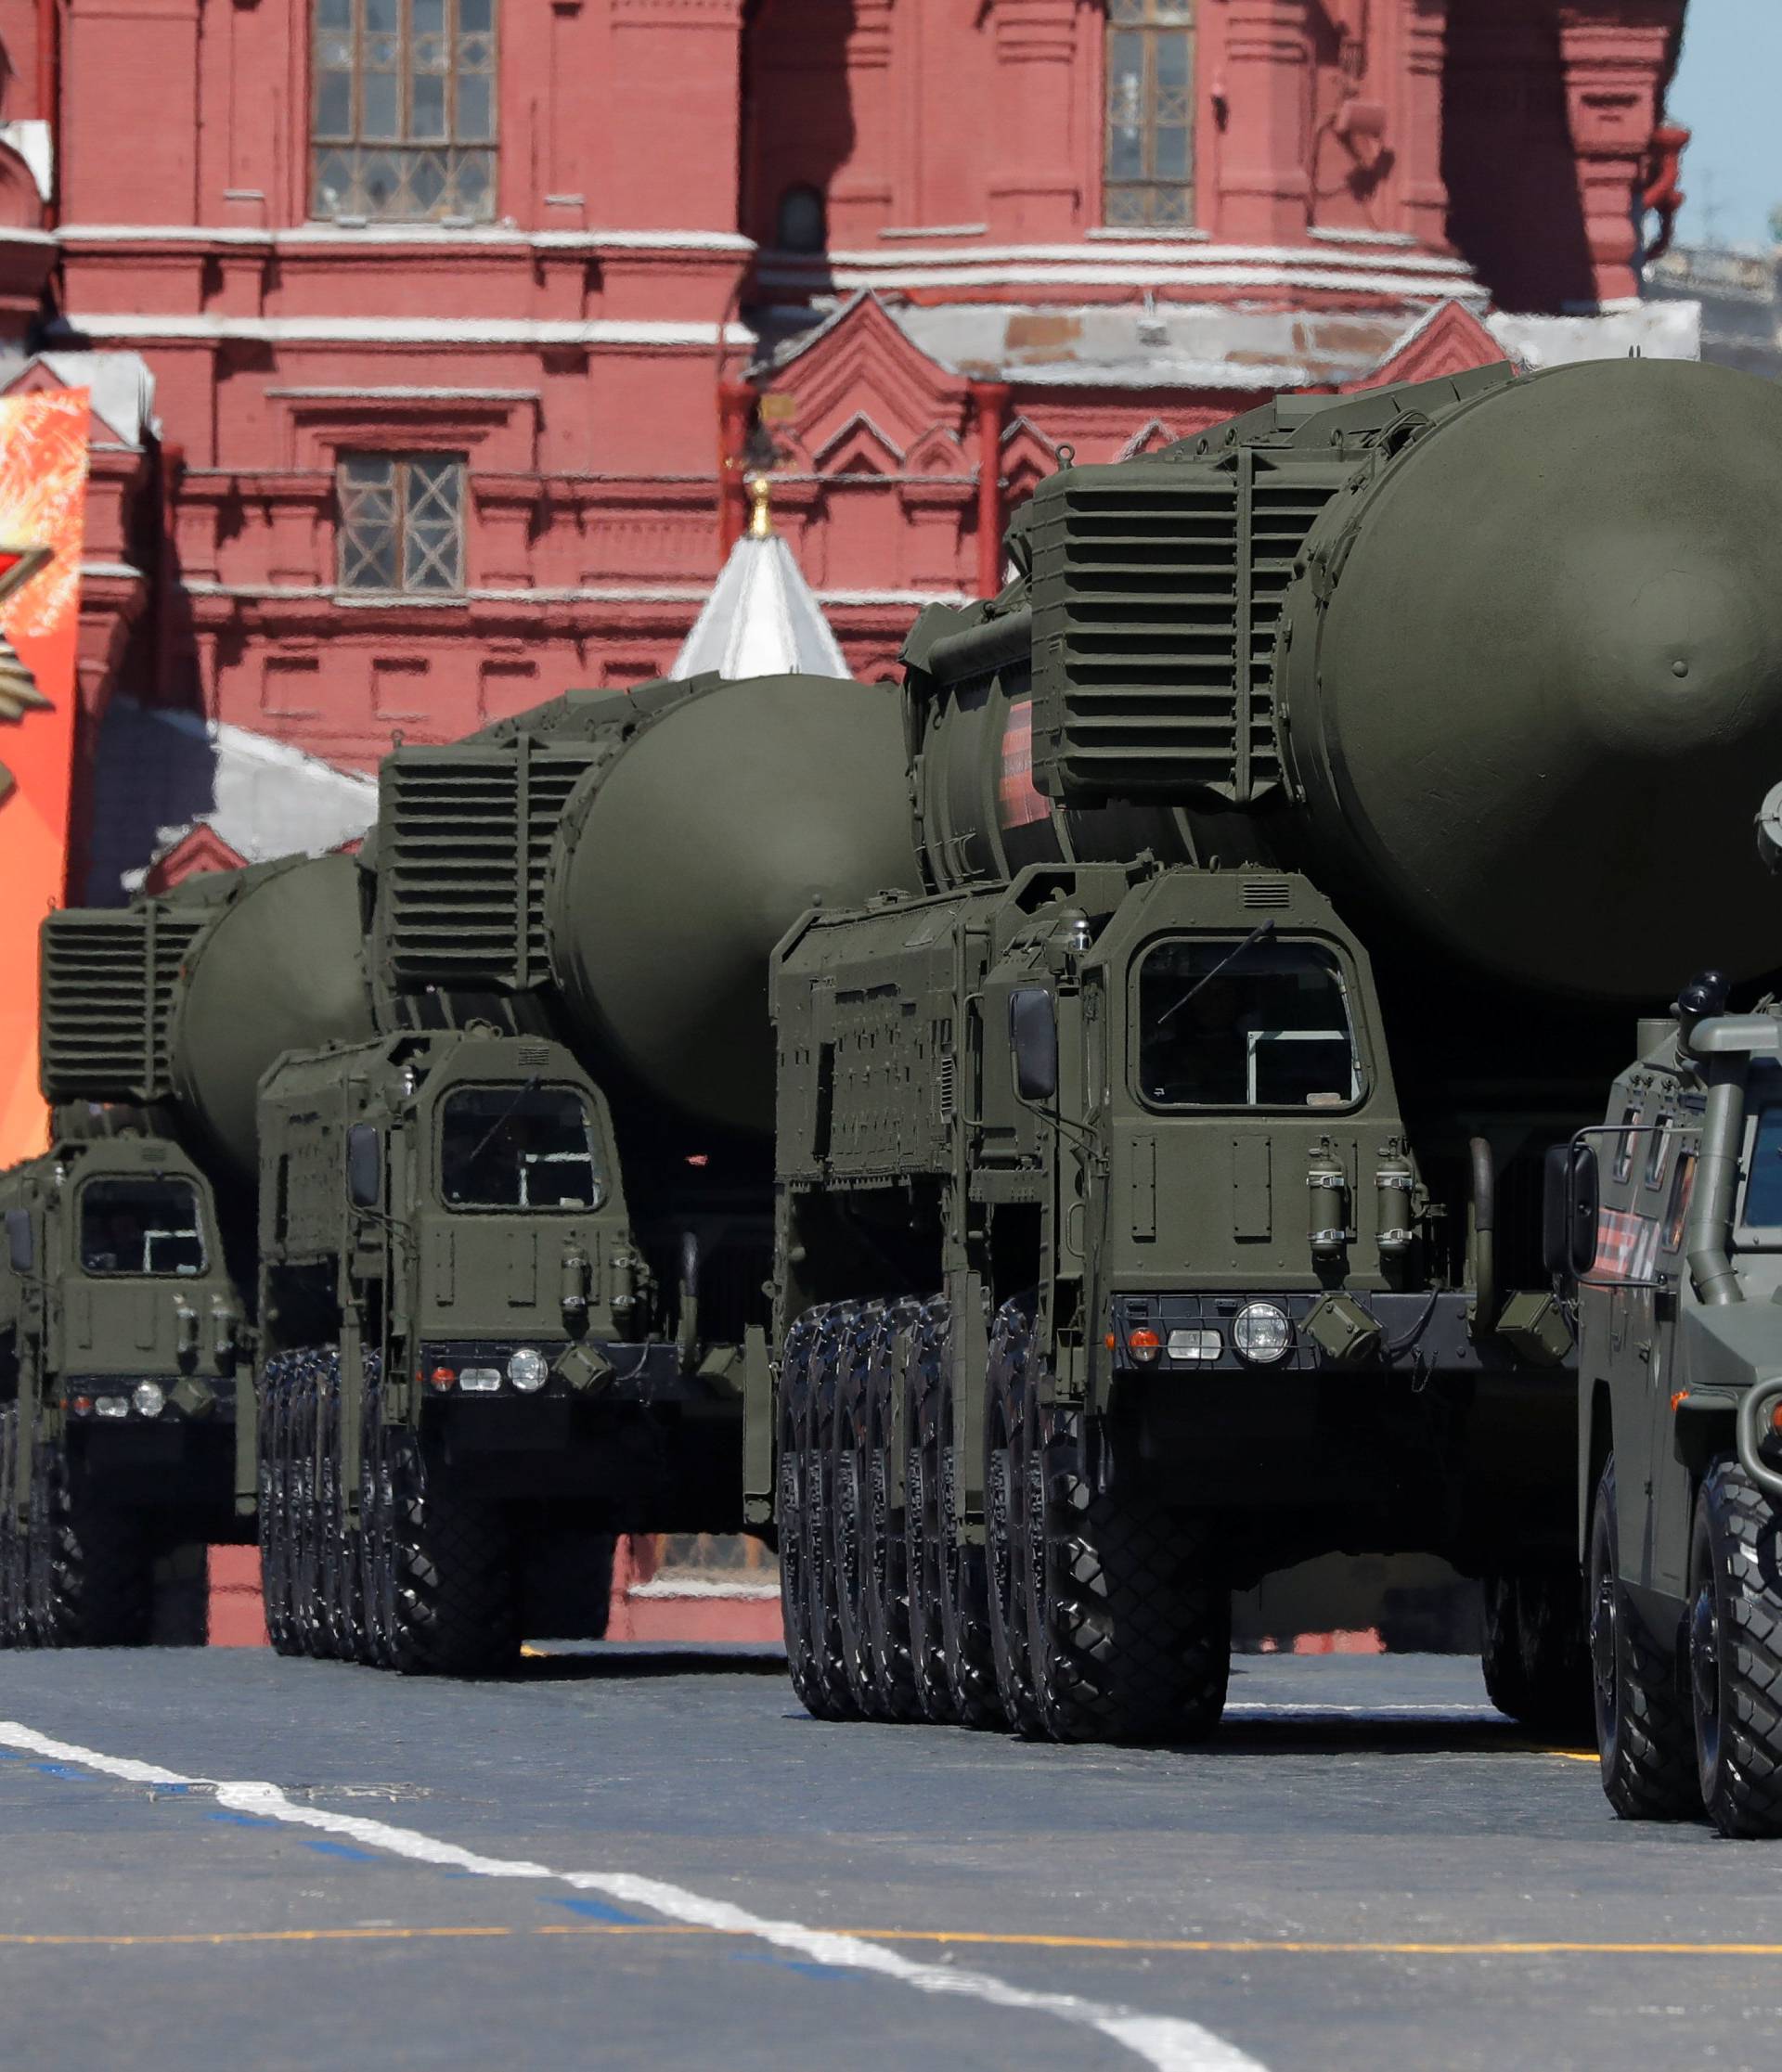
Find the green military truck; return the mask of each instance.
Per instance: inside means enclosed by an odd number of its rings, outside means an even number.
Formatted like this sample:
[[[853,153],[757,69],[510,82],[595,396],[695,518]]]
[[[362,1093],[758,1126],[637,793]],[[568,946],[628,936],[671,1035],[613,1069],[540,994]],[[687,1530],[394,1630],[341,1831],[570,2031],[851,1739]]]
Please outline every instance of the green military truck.
[[[1725,1835],[1782,1835],[1782,1005],[1772,999],[1749,1015],[1725,1012],[1726,980],[1710,972],[1683,990],[1672,1021],[1642,1024],[1639,1060],[1615,1081],[1606,1122],[1550,1155],[1549,1265],[1575,1297],[1580,1360],[1580,1506],[1597,1734],[1605,1793],[1627,1819],[1710,1818]]]
[[[278,1649],[459,1674],[504,1667],[525,1633],[597,1638],[605,1626],[614,1530],[735,1529],[741,1523],[741,1426],[734,1389],[696,1358],[697,1318],[686,1297],[679,1341],[651,1335],[656,1294],[633,1237],[607,1101],[568,1051],[549,1040],[504,1035],[488,1024],[288,1055],[267,1074],[261,1094],[259,1510],[268,1624]]]
[[[190,1152],[217,1189],[257,1351],[257,1391],[244,1395],[229,1496],[238,1519],[259,1517],[269,1628],[279,1649],[463,1673],[510,1661],[523,1630],[569,1636],[600,1630],[613,1531],[771,1529],[766,1334],[771,1250],[773,1066],[766,978],[773,943],[811,901],[914,882],[894,697],[797,676],[731,684],[709,677],[622,693],[573,693],[458,744],[400,750],[383,766],[379,822],[358,856],[292,859],[195,882],[124,910],[70,910],[45,924],[44,1085],[54,1100],[134,1102]]]
[[[0,1176],[6,1253],[0,1258],[0,1646],[141,1645],[155,1630],[155,1570],[178,1551],[242,1538],[231,1500],[239,1385],[247,1394],[250,1370],[242,1307],[228,1268],[210,1183],[179,1146],[151,1133],[71,1135],[79,1117],[69,1115],[49,1152]]]
[[[777,1501],[787,1641],[799,1694],[819,1714],[994,1720],[1053,1738],[1195,1736],[1220,1716],[1229,1590],[1319,1551],[1430,1551],[1485,1581],[1491,1695],[1537,1730],[1588,1729],[1589,1683],[1573,1522],[1573,1332],[1542,1256],[1544,1148],[1598,1113],[1633,1003],[1655,997],[1693,944],[1748,976],[1772,960],[1782,904],[1742,837],[1782,742],[1782,630],[1764,545],[1782,518],[1782,395],[1719,369],[1629,361],[1516,378],[1507,367],[1344,398],[1288,397],[1148,458],[1062,470],[1040,485],[1010,534],[1016,580],[991,604],[929,610],[907,642],[906,740],[924,895],[811,914],[778,953]]]

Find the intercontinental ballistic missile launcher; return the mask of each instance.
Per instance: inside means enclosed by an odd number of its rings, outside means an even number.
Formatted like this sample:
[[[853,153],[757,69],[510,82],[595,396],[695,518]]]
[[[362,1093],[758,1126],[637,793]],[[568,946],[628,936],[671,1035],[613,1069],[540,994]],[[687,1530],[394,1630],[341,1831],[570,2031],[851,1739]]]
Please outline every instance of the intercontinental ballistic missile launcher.
[[[1773,962],[1782,906],[1742,834],[1782,755],[1782,619],[1771,577],[1782,508],[1782,396],[1715,368],[1626,362],[1514,379],[1506,368],[1342,399],[1288,398],[1150,458],[1063,470],[1040,487],[1011,534],[1019,576],[993,604],[925,612],[908,643],[907,731],[924,895],[809,916],[778,954],[779,1523],[788,1647],[800,1695],[819,1714],[996,1719],[1054,1737],[1194,1735],[1220,1714],[1229,1589],[1328,1549],[1437,1551],[1489,1582],[1487,1677],[1497,1703],[1534,1725],[1569,1725],[1588,1705],[1573,1519],[1574,1341],[1541,1255],[1543,1147],[1599,1110],[1628,1010],[1703,947],[1739,976]]]
[[[601,1630],[614,1530],[730,1530],[768,1522],[767,1281],[770,1270],[772,1058],[766,981],[772,945],[812,900],[914,885],[893,698],[798,677],[725,686],[711,678],[621,694],[574,694],[449,748],[400,750],[384,766],[379,825],[361,854],[222,874],[122,911],[58,914],[45,925],[45,1088],[59,1101],[127,1102],[201,1160],[231,1242],[231,1301],[252,1322],[254,1382],[232,1405],[234,1456],[210,1460],[212,1501],[259,1525],[269,1627],[277,1647],[462,1673],[510,1660],[523,1629],[574,1636]],[[744,1465],[745,1383],[755,1392],[758,1458]],[[42,1474],[60,1474],[59,1438],[45,1431]]]
[[[151,1134],[77,1136],[64,1131],[45,1154],[0,1176],[6,1242],[0,1285],[0,1645],[139,1645],[152,1637],[154,1566],[174,1551],[241,1538],[231,1500],[236,1388],[248,1375],[241,1315],[209,1182],[178,1144]]]

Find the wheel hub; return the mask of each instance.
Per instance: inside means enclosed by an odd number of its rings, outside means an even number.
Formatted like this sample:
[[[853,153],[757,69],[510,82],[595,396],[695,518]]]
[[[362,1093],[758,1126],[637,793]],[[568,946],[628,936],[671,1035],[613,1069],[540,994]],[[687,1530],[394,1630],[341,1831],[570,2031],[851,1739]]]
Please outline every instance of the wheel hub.
[[[1598,1578],[1591,1610],[1589,1642],[1593,1679],[1602,1718],[1614,1718],[1618,1649],[1616,1587],[1612,1576],[1605,1575]]]
[[[1704,1580],[1698,1588],[1691,1608],[1689,1626],[1689,1652],[1691,1677],[1697,1715],[1706,1736],[1718,1731],[1720,1652],[1717,1605],[1711,1581]]]

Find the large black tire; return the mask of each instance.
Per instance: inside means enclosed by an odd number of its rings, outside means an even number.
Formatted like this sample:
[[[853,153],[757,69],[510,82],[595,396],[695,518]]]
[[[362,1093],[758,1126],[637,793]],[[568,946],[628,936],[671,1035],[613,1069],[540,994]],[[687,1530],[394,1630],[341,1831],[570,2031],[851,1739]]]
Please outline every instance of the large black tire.
[[[776,1396],[778,1460],[776,1505],[782,1630],[794,1694],[814,1718],[833,1718],[825,1684],[818,1669],[812,1633],[810,1579],[807,1572],[808,1539],[806,1489],[810,1456],[810,1352],[816,1333],[815,1311],[797,1318],[788,1332],[781,1358]]]
[[[258,1379],[258,1521],[265,1615],[271,1646],[279,1656],[290,1657],[303,1653],[294,1598],[290,1421],[292,1360],[287,1354],[268,1358]]]
[[[16,1480],[18,1470],[19,1414],[17,1403],[0,1404],[0,1649],[20,1648],[30,1644],[27,1618],[27,1538],[16,1524]]]
[[[968,1539],[964,1528],[964,1448],[981,1443],[981,1435],[962,1434],[951,1385],[953,1321],[949,1304],[938,1300],[926,1306],[915,1329],[906,1372],[906,1414],[919,1436],[925,1465],[923,1535],[932,1540],[941,1655],[948,1692],[948,1718],[968,1727],[988,1729],[1006,1725],[996,1677],[985,1546]]]
[[[1588,1565],[1589,1638],[1594,1719],[1605,1793],[1617,1816],[1629,1820],[1675,1821],[1698,1817],[1701,1809],[1691,1729],[1674,1654],[1657,1645],[1629,1598],[1620,1577],[1615,1466],[1612,1454],[1606,1462],[1594,1497]]]
[[[1037,1431],[1042,1409],[1030,1371],[1028,1319],[1025,1307],[1005,1304],[992,1327],[987,1378],[985,1447],[985,1550],[991,1650],[1001,1708],[1014,1731],[1032,1739],[1044,1735],[1044,1720],[1035,1689],[1030,1645],[1031,1538],[1030,1510],[1043,1451]]]
[[[382,1422],[382,1363],[381,1355],[367,1355],[361,1439],[360,1479],[360,1622],[363,1646],[359,1659],[368,1666],[387,1669],[396,1668],[394,1603],[394,1495],[391,1438]]]
[[[326,1654],[332,1658],[364,1664],[373,1659],[367,1624],[363,1575],[364,1539],[362,1524],[348,1524],[344,1478],[339,1350],[330,1347],[317,1357],[317,1389],[321,1424],[320,1481],[317,1492],[321,1628]]]
[[[1561,1568],[1488,1576],[1484,1582],[1482,1668],[1488,1695],[1496,1707],[1534,1733],[1556,1741],[1587,1743],[1593,1725],[1593,1682],[1582,1581],[1571,1568]]]
[[[864,1718],[906,1721],[921,1718],[910,1659],[910,1615],[903,1510],[896,1477],[902,1460],[900,1336],[920,1311],[918,1303],[872,1303],[843,1325],[841,1353],[836,1366],[832,1482],[832,1540],[837,1574],[837,1604],[843,1663],[856,1706]]]
[[[30,1530],[29,1626],[36,1645],[54,1648],[140,1647],[149,1642],[153,1613],[153,1561],[148,1537],[137,1515],[97,1500],[84,1477],[72,1469],[62,1445],[40,1443],[34,1451]]]
[[[399,1672],[474,1678],[509,1673],[518,1665],[521,1639],[511,1528],[498,1506],[453,1487],[450,1474],[410,1433],[390,1435],[388,1535],[391,1568],[389,1651]]]
[[[1168,1509],[1120,1476],[1100,1490],[1089,1454],[1091,1430],[1081,1410],[1052,1403],[1049,1378],[1033,1359],[1031,1313],[1019,1303],[1006,1306],[998,1321],[1007,1367],[1021,1374],[1027,1405],[1027,1468],[1023,1512],[1028,1666],[1038,1732],[1056,1741],[1193,1742],[1206,1739],[1219,1725],[1226,1699],[1230,1662],[1231,1599],[1208,1523]]]
[[[842,1721],[860,1717],[845,1662],[839,1600],[840,1581],[833,1539],[835,1397],[837,1371],[847,1333],[859,1313],[855,1305],[833,1305],[815,1307],[797,1321],[790,1334],[782,1384],[782,1459],[794,1455],[796,1488],[792,1518],[781,1520],[782,1596],[790,1661],[795,1645],[794,1691],[814,1718]]]
[[[937,1349],[947,1330],[947,1305],[938,1295],[922,1305],[900,1338],[898,1349],[904,1448],[905,1575],[908,1592],[911,1679],[920,1718],[935,1724],[958,1722],[947,1667],[944,1602],[948,1576],[943,1552],[943,1463],[949,1438],[942,1378],[944,1357]]]
[[[1725,1457],[1713,1462],[1698,1493],[1692,1530],[1688,1645],[1695,1743],[1701,1800],[1712,1823],[1729,1838],[1782,1836],[1782,1524],[1771,1500],[1756,1487],[1737,1458]]]

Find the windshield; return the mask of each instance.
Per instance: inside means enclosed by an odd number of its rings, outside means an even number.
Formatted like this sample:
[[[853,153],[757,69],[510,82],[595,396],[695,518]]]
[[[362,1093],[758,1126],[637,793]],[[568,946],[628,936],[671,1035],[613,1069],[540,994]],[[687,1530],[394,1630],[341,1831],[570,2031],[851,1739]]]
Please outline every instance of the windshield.
[[[156,1178],[95,1178],[82,1190],[80,1219],[82,1266],[89,1274],[196,1275],[205,1268],[205,1253],[195,1188],[188,1180]]]
[[[446,1202],[451,1206],[516,1209],[590,1209],[600,1206],[602,1190],[590,1113],[583,1096],[570,1088],[525,1086],[464,1087],[448,1094],[442,1106],[441,1183]]]
[[[1738,1222],[1741,1228],[1762,1232],[1773,1242],[1782,1231],[1782,1071],[1768,1062],[1753,1062],[1748,1078],[1744,1193]]]
[[[1333,953],[1316,945],[1283,942],[1259,933],[1251,937],[1179,939],[1158,944],[1145,955],[1139,976],[1141,1093],[1153,1105],[1284,1108],[1343,1107],[1361,1097],[1360,1072],[1340,966]]]

